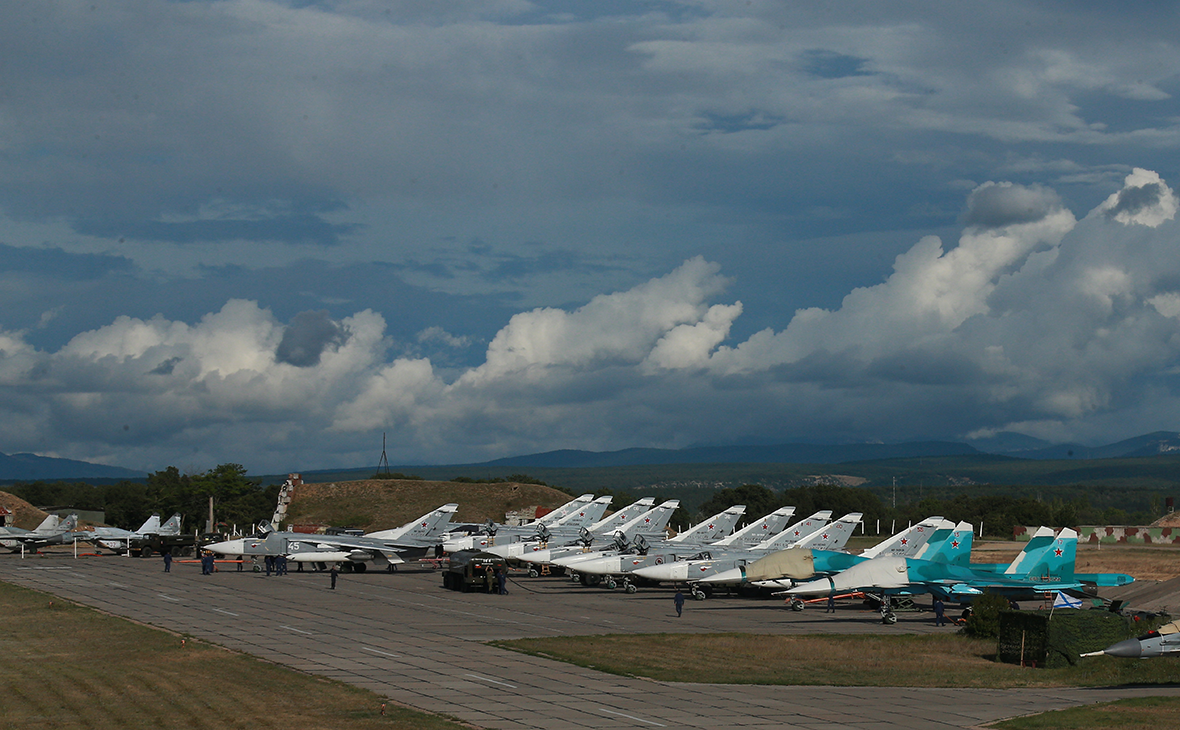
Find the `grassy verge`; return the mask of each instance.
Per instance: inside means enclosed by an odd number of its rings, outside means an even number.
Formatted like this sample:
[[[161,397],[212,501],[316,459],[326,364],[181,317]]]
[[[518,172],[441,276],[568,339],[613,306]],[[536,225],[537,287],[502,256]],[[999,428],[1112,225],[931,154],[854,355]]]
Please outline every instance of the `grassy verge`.
[[[988,726],[1000,730],[1110,730],[1116,728],[1120,730],[1156,730],[1175,726],[1176,718],[1180,710],[1180,698],[1166,697],[1152,697],[1131,699],[1044,713],[1038,715],[1002,721]]]
[[[1163,658],[1144,661],[1094,657],[1072,667],[1051,670],[1026,668],[994,662],[995,642],[973,640],[955,635],[853,636],[837,635],[771,636],[744,634],[656,634],[542,638],[492,642],[497,646],[621,675],[643,677],[663,681],[747,684],[996,688],[1173,684],[1180,678],[1180,658]]]
[[[208,644],[102,614],[45,594],[0,582],[0,656],[4,656],[6,669],[0,676],[0,727],[111,730],[146,727],[183,730],[218,730],[236,728],[247,730],[327,730],[331,728],[456,730],[464,726],[434,716],[389,705],[381,716],[382,698],[373,693],[330,680],[310,676]]]

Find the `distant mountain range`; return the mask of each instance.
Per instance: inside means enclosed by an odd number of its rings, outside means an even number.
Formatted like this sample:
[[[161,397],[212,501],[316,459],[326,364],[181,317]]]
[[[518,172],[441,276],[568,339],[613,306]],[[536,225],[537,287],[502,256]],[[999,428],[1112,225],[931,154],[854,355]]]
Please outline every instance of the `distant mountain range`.
[[[9,481],[37,481],[91,479],[141,479],[147,476],[144,472],[74,460],[39,456],[34,454],[24,453],[10,455],[0,454],[0,480]]]
[[[786,463],[829,464],[890,459],[993,454],[1025,459],[1049,460],[1070,459],[1134,458],[1180,453],[1180,432],[1156,432],[1103,446],[1090,447],[1077,444],[1055,444],[1021,434],[1000,433],[989,438],[960,442],[928,441],[891,444],[812,445],[804,444],[756,445],[701,447],[674,450],[636,448],[605,452],[562,450],[498,459],[469,466],[509,466],[563,468],[583,468],[672,464]]]
[[[562,450],[511,457],[461,466],[484,466],[534,468],[590,468],[679,464],[829,464],[894,459],[992,454],[1031,460],[1081,460],[1115,458],[1137,458],[1180,453],[1180,432],[1155,432],[1107,445],[1090,447],[1078,444],[1055,444],[1018,433],[999,433],[991,437],[964,442],[926,441],[895,444],[862,444],[828,445],[800,444],[713,446],[675,449],[635,448],[605,452]],[[74,480],[83,479],[143,479],[147,473],[123,468],[27,454],[0,454],[0,481]]]

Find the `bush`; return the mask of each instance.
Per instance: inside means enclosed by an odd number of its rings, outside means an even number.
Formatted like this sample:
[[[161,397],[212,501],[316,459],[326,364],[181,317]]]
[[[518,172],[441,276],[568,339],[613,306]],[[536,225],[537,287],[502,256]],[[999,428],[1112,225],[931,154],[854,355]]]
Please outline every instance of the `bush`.
[[[1009,610],[1009,600],[1002,595],[986,592],[973,601],[971,615],[967,620],[963,632],[967,635],[975,638],[988,639],[997,639],[1000,635],[1000,613]]]

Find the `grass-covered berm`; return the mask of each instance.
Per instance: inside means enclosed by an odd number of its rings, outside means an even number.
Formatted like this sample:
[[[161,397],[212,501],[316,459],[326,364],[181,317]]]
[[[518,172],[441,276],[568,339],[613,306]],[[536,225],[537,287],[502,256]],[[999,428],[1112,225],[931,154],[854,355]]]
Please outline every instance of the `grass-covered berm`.
[[[373,693],[330,680],[307,675],[193,639],[133,623],[35,591],[0,583],[0,652],[6,669],[0,673],[0,728],[34,728],[112,730],[147,728],[186,730],[331,730],[342,728],[401,730],[457,730],[463,726],[431,715],[398,707]]]
[[[493,642],[498,646],[617,674],[665,681],[746,684],[993,688],[1152,685],[1172,685],[1180,678],[1180,657],[1168,657],[1146,661],[1099,657],[1076,666],[1059,669],[1034,669],[995,662],[996,640],[977,640],[950,633],[942,635],[905,635],[883,636],[843,635],[665,634],[538,638]]]

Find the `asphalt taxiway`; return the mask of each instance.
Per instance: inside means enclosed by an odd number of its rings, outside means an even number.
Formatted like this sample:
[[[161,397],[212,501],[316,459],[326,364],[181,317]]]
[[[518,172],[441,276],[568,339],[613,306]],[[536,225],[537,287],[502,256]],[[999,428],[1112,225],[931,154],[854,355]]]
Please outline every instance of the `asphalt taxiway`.
[[[583,588],[561,578],[514,578],[506,596],[447,591],[436,572],[340,574],[337,590],[330,590],[327,573],[293,572],[282,578],[220,566],[217,574],[203,577],[195,564],[176,563],[166,575],[160,561],[113,557],[75,559],[62,551],[44,556],[0,556],[0,580],[36,589],[152,625],[193,636],[300,670],[353,684],[417,709],[442,713],[485,728],[657,728],[661,727],[898,728],[912,730],[972,728],[998,719],[1125,697],[1180,694],[1180,688],[990,690],[685,684],[620,677],[486,646],[492,639],[618,633],[684,632],[823,633],[936,632],[929,614],[900,614],[897,626],[883,627],[871,612],[844,607],[835,615],[824,615],[821,604],[798,613],[784,609],[780,601],[720,598],[687,602],[682,619],[676,617],[670,591],[649,590],[630,595],[598,588]]]

